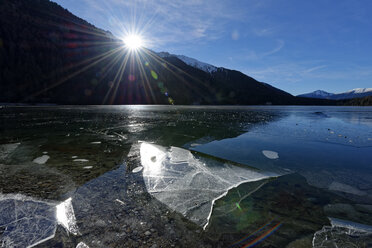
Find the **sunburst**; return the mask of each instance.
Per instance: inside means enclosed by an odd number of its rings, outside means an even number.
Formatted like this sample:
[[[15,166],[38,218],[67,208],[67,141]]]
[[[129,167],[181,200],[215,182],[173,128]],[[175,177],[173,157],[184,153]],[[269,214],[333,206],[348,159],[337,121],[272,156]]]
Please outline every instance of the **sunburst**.
[[[143,47],[144,45],[144,39],[139,35],[135,34],[131,34],[122,38],[123,41],[125,45],[128,49],[134,51],[132,50],[137,50]]]

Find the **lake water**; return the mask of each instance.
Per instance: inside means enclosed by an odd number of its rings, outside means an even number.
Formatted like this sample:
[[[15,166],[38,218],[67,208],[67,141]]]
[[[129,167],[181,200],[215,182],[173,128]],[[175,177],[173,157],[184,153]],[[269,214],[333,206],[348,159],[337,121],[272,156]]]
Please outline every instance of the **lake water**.
[[[339,107],[243,106],[215,107],[189,106],[59,106],[55,107],[2,107],[0,111],[0,247],[210,247],[372,247],[372,107]]]

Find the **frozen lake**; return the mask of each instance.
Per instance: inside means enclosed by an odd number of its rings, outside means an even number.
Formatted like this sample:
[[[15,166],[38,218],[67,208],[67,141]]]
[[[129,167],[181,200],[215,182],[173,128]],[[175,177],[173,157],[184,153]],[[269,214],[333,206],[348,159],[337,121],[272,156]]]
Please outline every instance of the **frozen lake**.
[[[229,107],[179,106],[56,106],[50,107],[6,107],[0,109],[0,242],[1,247],[227,247],[372,247],[372,107],[233,106]]]

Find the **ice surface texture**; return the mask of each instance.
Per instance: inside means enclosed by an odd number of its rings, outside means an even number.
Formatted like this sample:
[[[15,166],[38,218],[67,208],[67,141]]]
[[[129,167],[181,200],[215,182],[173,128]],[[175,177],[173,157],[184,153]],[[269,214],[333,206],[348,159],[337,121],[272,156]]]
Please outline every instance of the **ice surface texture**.
[[[6,160],[5,159],[9,156],[10,156],[15,149],[21,144],[19,143],[12,143],[10,144],[4,144],[0,145],[0,161]]]
[[[32,198],[19,195],[0,195],[0,228],[4,230],[0,237],[0,241],[1,247],[31,247],[53,237],[56,229],[56,223],[55,204],[39,201]]]
[[[372,226],[365,225],[349,221],[333,218],[329,218],[331,222],[331,226],[325,226],[314,234],[312,244],[314,248],[322,248],[345,247],[371,247],[372,243]]]
[[[71,203],[71,198],[57,205],[57,203],[41,201],[36,199],[18,194],[8,194],[6,195],[0,194],[0,247],[32,247],[54,237],[57,225],[57,223],[65,227],[66,230],[74,234],[78,234],[75,217]]]
[[[220,162],[212,159],[204,159],[196,158],[190,151],[176,147],[172,147],[168,149],[160,146],[147,143],[142,143],[140,149],[141,162],[143,167],[143,176],[148,192],[171,209],[180,213],[190,220],[205,228],[208,224],[214,202],[218,199],[226,195],[229,190],[243,183],[261,180],[266,178],[280,176],[275,173],[254,170],[237,166],[232,164]]]

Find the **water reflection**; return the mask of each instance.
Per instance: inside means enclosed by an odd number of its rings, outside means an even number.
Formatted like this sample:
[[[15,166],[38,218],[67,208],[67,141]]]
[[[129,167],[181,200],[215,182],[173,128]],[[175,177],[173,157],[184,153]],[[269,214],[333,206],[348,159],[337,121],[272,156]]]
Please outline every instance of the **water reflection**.
[[[368,127],[351,124],[335,117],[330,113],[331,117],[323,118],[312,112],[306,114],[302,113],[293,113],[287,117],[263,126],[257,126],[248,132],[235,138],[212,142],[199,146],[190,149],[256,167],[273,171],[284,170],[298,172],[306,177],[310,184],[344,194],[348,194],[352,198],[370,204],[372,203],[372,173],[371,169],[372,153],[372,142],[367,138],[372,136],[372,130]],[[276,151],[270,153],[268,150]]]

